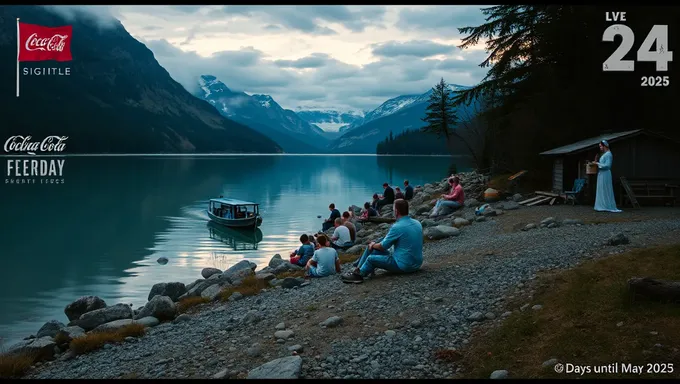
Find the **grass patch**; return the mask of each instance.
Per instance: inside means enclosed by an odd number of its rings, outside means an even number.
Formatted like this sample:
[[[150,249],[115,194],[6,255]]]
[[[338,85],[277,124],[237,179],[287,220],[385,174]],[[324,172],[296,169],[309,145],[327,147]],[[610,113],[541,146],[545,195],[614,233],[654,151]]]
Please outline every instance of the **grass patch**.
[[[294,277],[292,278],[299,277],[304,277],[305,275],[305,270],[299,270],[297,271],[290,271],[282,273],[276,276],[277,279],[283,279],[289,277]]]
[[[37,354],[24,352],[25,353],[0,354],[0,378],[2,379],[19,378],[23,376],[38,359]]]
[[[581,377],[632,378],[631,374],[558,374],[551,367],[543,368],[541,363],[554,357],[562,363],[593,366],[610,364],[615,362],[642,365],[648,363],[675,363],[675,372],[671,375],[646,374],[640,377],[680,377],[677,368],[680,356],[675,347],[680,346],[680,305],[639,300],[633,301],[627,289],[627,280],[633,276],[675,280],[680,280],[680,245],[633,250],[624,254],[585,263],[575,269],[540,278],[532,304],[541,304],[544,308],[538,311],[529,310],[510,315],[501,326],[473,340],[472,344],[464,353],[463,363],[466,378],[487,378],[496,369],[507,369],[513,378],[577,378]]]
[[[242,284],[237,287],[230,287],[223,289],[220,293],[220,299],[223,301],[227,301],[232,294],[236,292],[240,293],[244,296],[251,296],[259,294],[261,290],[269,287],[269,283],[265,280],[257,279],[253,274],[243,279]]]
[[[190,309],[199,305],[209,303],[210,299],[205,297],[198,296],[194,297],[187,297],[183,298],[179,301],[177,305],[178,313],[186,313]]]
[[[341,264],[343,264],[352,263],[360,258],[361,254],[353,254],[341,253],[343,254],[339,254],[339,260]]]
[[[79,355],[101,348],[107,343],[118,342],[123,342],[126,337],[138,337],[144,335],[146,331],[144,325],[133,323],[115,330],[96,332],[91,332],[85,335],[72,340],[69,347],[73,352]]]

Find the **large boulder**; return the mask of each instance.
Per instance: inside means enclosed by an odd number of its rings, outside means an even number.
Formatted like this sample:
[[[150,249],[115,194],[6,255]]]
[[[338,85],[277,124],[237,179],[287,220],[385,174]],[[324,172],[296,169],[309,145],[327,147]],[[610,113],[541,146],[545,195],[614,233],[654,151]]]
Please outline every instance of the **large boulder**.
[[[151,315],[161,321],[174,319],[177,311],[175,304],[168,296],[155,296],[145,305],[135,318],[140,319]]]
[[[115,320],[132,318],[133,314],[131,307],[125,304],[116,304],[116,305],[91,311],[83,314],[74,324],[88,331],[93,329],[102,324],[104,324]]]
[[[39,338],[48,336],[54,338],[58,332],[62,329],[66,327],[64,324],[56,320],[51,320],[43,325],[36,334],[36,338]]]
[[[206,279],[207,279],[216,274],[221,274],[222,272],[220,269],[208,267],[209,268],[204,268],[201,272],[202,277]]]
[[[65,327],[59,330],[55,336],[55,340],[60,339],[67,343],[76,338],[80,337],[85,336],[85,330],[78,326],[68,326],[70,327]]]
[[[304,268],[300,266],[293,264],[289,262],[288,262],[281,264],[275,268],[274,273],[278,274],[286,272],[291,272],[303,270]]]
[[[171,298],[175,302],[179,300],[179,297],[186,293],[187,289],[184,283],[178,282],[173,282],[169,283],[158,283],[153,286],[148,296],[148,300],[150,300],[156,296],[167,296]]]
[[[427,228],[425,232],[425,236],[432,240],[437,240],[447,238],[453,236],[458,236],[460,232],[457,228],[449,226],[443,225],[438,225],[436,226]]]
[[[288,261],[282,259],[281,255],[279,254],[275,254],[271,259],[268,265],[271,268],[276,269],[280,264],[288,262]]]
[[[425,219],[421,221],[421,224],[423,228],[432,227],[436,226],[438,224],[432,219]]]
[[[69,320],[69,321],[73,321],[78,319],[85,313],[104,308],[107,306],[104,300],[96,296],[83,296],[66,306],[64,312]]]
[[[93,330],[93,332],[112,331],[114,331],[126,326],[134,323],[134,319],[122,319],[118,320],[115,320],[111,322],[105,323],[100,325]]]
[[[54,350],[56,346],[54,339],[48,336],[22,341],[10,347],[8,353],[12,354],[17,353],[28,353],[36,356],[39,360],[46,359],[51,359],[54,355]]]
[[[255,368],[248,373],[247,379],[298,379],[300,376],[302,361],[301,356],[288,356],[271,361]]]
[[[218,299],[222,288],[221,286],[216,284],[211,286],[207,288],[201,293],[201,297],[209,299],[210,301],[214,301]]]

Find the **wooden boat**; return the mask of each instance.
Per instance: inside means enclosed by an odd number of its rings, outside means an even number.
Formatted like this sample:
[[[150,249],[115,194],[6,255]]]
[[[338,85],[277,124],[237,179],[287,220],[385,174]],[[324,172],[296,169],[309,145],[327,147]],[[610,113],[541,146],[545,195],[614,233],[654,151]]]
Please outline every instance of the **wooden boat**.
[[[258,249],[258,244],[263,238],[262,231],[258,228],[229,228],[212,221],[209,221],[207,225],[209,230],[210,238],[221,242],[227,245],[234,250],[241,251]]]
[[[214,222],[227,227],[240,228],[255,228],[260,226],[262,222],[262,218],[259,213],[259,204],[240,200],[223,198],[210,199],[207,212],[210,219]]]

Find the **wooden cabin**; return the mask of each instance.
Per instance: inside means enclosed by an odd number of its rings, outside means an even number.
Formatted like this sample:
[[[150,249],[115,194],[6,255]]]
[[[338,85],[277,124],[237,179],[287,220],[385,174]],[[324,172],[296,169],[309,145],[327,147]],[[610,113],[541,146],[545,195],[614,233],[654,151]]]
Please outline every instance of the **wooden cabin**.
[[[608,140],[613,157],[612,173],[615,193],[618,202],[623,202],[624,193],[620,180],[621,176],[625,177],[641,194],[664,196],[677,196],[680,192],[675,186],[680,185],[680,142],[649,131],[639,129],[615,133],[604,134],[540,153],[540,155],[553,157],[552,191],[559,194],[572,190],[575,179],[586,178],[586,187],[584,191],[585,201],[592,202],[594,199],[597,175],[587,175],[586,164],[594,160],[599,151],[599,141]],[[646,188],[646,192],[641,190]]]

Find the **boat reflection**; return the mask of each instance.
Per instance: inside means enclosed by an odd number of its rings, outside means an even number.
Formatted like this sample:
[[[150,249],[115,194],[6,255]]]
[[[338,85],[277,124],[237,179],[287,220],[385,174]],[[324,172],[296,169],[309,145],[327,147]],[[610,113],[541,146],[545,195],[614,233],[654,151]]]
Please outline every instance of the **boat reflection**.
[[[258,228],[254,229],[240,229],[228,228],[210,221],[207,224],[211,238],[222,242],[231,248],[236,251],[258,250],[258,243],[262,241],[263,237],[262,231]]]

